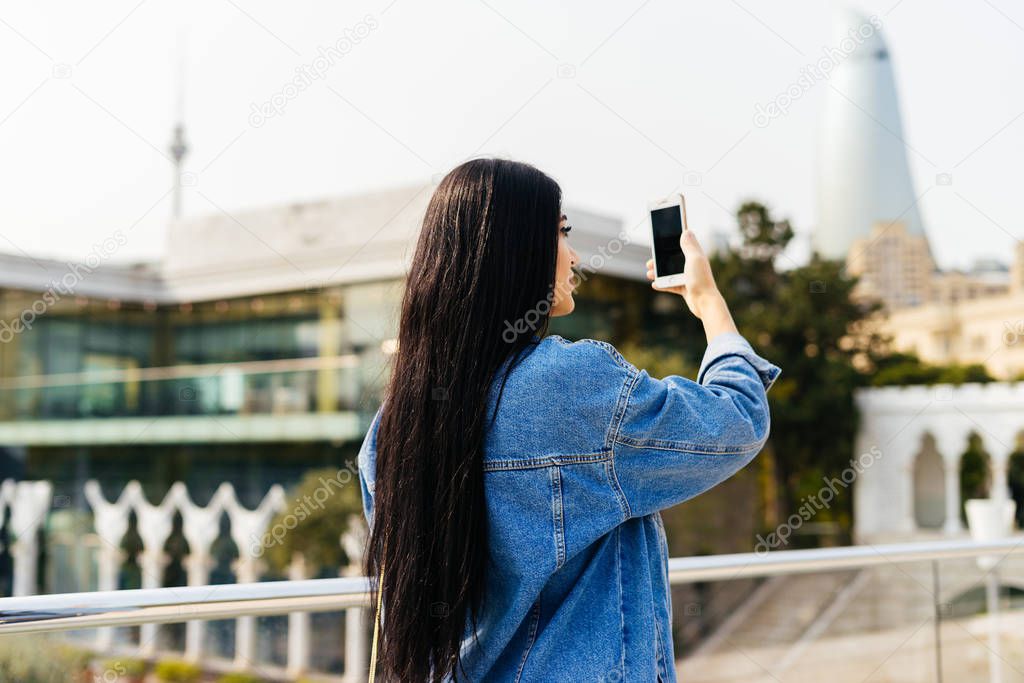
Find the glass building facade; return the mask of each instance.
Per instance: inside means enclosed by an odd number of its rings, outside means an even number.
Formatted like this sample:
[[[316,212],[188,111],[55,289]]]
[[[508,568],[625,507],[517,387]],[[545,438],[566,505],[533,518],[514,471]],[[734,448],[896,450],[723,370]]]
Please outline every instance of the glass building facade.
[[[0,478],[48,479],[72,496],[88,478],[96,478],[116,493],[130,479],[138,479],[158,497],[176,479],[202,491],[229,480],[255,501],[274,483],[291,483],[307,468],[337,463],[353,450],[377,407],[386,378],[388,345],[393,338],[402,282],[396,280],[204,302],[165,305],[79,297],[58,301],[41,314],[25,318],[40,294],[9,289],[2,293],[2,318],[14,332],[0,348]],[[233,424],[247,425],[249,432],[233,429]],[[309,432],[310,417],[319,428]]]
[[[152,501],[162,497],[172,482],[181,480],[202,500],[224,481],[231,481],[247,504],[255,504],[275,482],[288,486],[310,468],[335,466],[354,455],[385,388],[404,280],[390,280],[201,302],[162,304],[82,297],[62,298],[0,346],[0,478],[49,479],[58,494],[78,500],[85,480],[96,478],[112,497],[131,479],[140,480]],[[576,295],[576,311],[570,316],[552,319],[549,330],[571,339],[594,337],[620,344],[640,339],[650,328],[671,336],[673,315],[658,314],[657,295],[645,283],[590,273]],[[10,289],[0,292],[2,318],[10,328],[40,298],[38,293]]]

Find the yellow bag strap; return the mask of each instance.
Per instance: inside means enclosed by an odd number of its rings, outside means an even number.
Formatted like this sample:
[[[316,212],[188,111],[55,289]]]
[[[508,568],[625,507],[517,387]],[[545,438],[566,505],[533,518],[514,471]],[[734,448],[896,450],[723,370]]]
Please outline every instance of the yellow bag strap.
[[[378,595],[371,652],[368,683],[374,683],[376,664],[378,640],[378,630],[381,622],[382,586],[384,567],[384,560],[382,560],[380,574],[377,586],[378,588]]]

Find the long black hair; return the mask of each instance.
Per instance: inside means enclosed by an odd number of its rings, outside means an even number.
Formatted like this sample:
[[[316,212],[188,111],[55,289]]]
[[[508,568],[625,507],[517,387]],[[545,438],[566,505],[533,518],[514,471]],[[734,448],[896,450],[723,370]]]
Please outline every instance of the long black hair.
[[[504,365],[502,381],[524,350],[547,332],[556,269],[561,202],[560,185],[532,165],[502,159],[482,158],[461,163],[443,178],[428,204],[402,301],[397,347],[378,429],[374,515],[363,570],[375,581],[384,560],[382,639],[379,648],[380,673],[385,680],[440,682],[447,674],[459,681],[460,647],[471,617],[474,637],[482,603],[488,560],[488,532],[482,457],[488,419],[487,412],[489,389]]]

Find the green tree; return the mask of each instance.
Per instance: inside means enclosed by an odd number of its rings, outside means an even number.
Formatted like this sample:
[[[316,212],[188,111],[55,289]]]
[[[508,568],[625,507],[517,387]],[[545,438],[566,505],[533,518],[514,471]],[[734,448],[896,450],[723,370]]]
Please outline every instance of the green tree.
[[[719,287],[730,306],[738,328],[761,355],[778,365],[783,371],[769,395],[772,417],[771,437],[762,462],[770,468],[774,489],[766,497],[775,499],[774,510],[768,509],[767,527],[796,510],[799,495],[821,488],[820,476],[833,475],[849,466],[858,421],[853,390],[865,383],[856,366],[858,359],[870,355],[882,342],[865,324],[879,309],[878,305],[857,301],[852,294],[857,279],[848,275],[842,262],[813,255],[807,264],[784,270],[778,264],[794,233],[788,221],[775,221],[765,205],[747,201],[736,212],[742,242],[740,246],[712,256],[712,265]],[[850,496],[844,496],[847,515]]]
[[[696,376],[697,369],[682,352],[652,348],[633,342],[618,345],[618,349],[626,359],[638,368],[646,370],[651,376],[661,378],[671,374],[686,377]]]
[[[327,468],[308,471],[289,494],[286,508],[275,516],[264,539],[267,561],[276,571],[284,572],[296,553],[304,555],[309,571],[314,574],[324,568],[340,568],[350,561],[341,548],[340,537],[348,529],[351,514],[362,516],[362,502],[356,467],[354,461],[339,469]]]

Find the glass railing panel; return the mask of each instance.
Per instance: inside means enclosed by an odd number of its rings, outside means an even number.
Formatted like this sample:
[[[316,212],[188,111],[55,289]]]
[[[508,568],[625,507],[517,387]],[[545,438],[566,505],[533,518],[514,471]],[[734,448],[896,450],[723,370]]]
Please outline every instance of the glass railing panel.
[[[701,582],[674,587],[673,605],[677,668],[680,680],[711,683],[797,682],[862,683],[869,681],[910,683],[942,681],[989,681],[992,668],[1002,667],[1002,680],[1024,680],[1024,590],[1024,556],[1005,557],[998,567],[998,640],[991,639],[992,622],[986,604],[986,587],[993,576],[979,567],[976,558],[913,562],[886,562],[848,570],[785,574],[754,579]]]
[[[1021,680],[1024,670],[1024,558],[1018,539],[983,542],[956,540],[754,554],[669,559],[673,598],[673,639],[679,680],[724,683],[797,683],[826,680],[831,683]],[[115,658],[144,659],[149,671],[157,660],[190,658],[200,663],[207,681],[232,667],[252,672],[260,680],[291,680],[298,671],[338,675],[366,662],[369,633],[363,577],[287,583],[274,575],[258,583],[238,584],[216,580],[208,586],[0,600],[0,635],[7,650],[42,646],[17,639],[26,628],[48,632],[54,653],[62,642],[87,651],[93,664]],[[141,623],[149,619],[176,622],[188,614],[208,616],[203,626]],[[126,564],[120,575],[130,584],[131,569]],[[9,653],[0,656],[16,662],[23,660]]]
[[[340,680],[348,671],[352,681],[366,680],[366,660],[346,662],[346,650],[363,660],[372,633],[366,616],[359,610],[350,618],[345,611],[286,614],[213,621],[169,623],[139,627],[103,627],[50,633],[5,635],[0,640],[0,680],[28,683],[66,683],[70,681],[244,681],[248,683],[305,680]],[[249,628],[244,620],[250,619],[253,627],[250,643],[240,642],[238,632]]]

